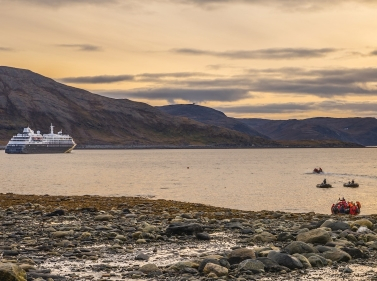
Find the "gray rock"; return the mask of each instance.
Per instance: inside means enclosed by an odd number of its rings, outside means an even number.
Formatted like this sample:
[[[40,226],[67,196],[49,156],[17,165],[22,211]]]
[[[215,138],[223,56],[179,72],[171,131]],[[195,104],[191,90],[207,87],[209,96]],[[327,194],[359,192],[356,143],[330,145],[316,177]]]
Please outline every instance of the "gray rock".
[[[15,264],[9,263],[1,263],[0,261],[0,280],[3,281],[26,281],[26,273],[22,268]]]
[[[64,238],[68,236],[72,236],[74,233],[74,231],[72,230],[68,231],[60,231],[52,232],[51,235],[53,238]]]
[[[135,260],[141,260],[148,261],[150,257],[146,254],[142,253],[139,253],[135,258]]]
[[[162,273],[160,269],[154,264],[145,264],[139,268],[139,271],[143,272],[144,274],[151,275],[158,275]]]
[[[290,233],[286,232],[284,232],[280,233],[277,237],[277,241],[285,242],[286,241],[294,240],[294,236]]]
[[[237,222],[231,222],[226,224],[225,224],[224,228],[237,229],[242,229],[244,228],[242,224],[243,223]]]
[[[315,253],[319,252],[313,247],[301,241],[294,241],[292,242],[283,249],[292,255],[296,253],[300,253],[298,254],[305,253]]]
[[[317,255],[313,255],[309,257],[308,256],[308,261],[309,261],[312,267],[314,267],[318,268],[323,267],[327,265],[327,262],[325,258],[324,260],[324,258]]]
[[[249,259],[242,261],[238,266],[238,270],[241,271],[251,271],[254,273],[260,273],[264,272],[264,265],[261,261],[253,259]]]
[[[182,261],[174,264],[169,267],[169,270],[180,271],[184,270],[186,268],[198,268],[199,266],[196,262],[190,261]],[[202,270],[202,272],[204,268],[203,266]]]
[[[290,269],[301,269],[303,268],[303,264],[296,258],[288,254],[274,251],[270,251],[267,257],[274,261],[280,265],[284,266]]]
[[[276,262],[266,257],[260,257],[256,259],[264,264],[264,270],[267,272],[276,272],[285,271],[289,271],[289,268],[280,265]]]
[[[209,234],[205,232],[200,232],[202,233],[196,233],[196,238],[200,240],[210,240],[211,238]]]
[[[247,259],[254,259],[256,258],[255,253],[253,249],[245,248],[238,248],[240,249],[236,249],[230,252],[227,257],[228,261],[231,265],[233,264],[237,264]]]
[[[328,246],[318,245],[315,247],[319,253],[322,253],[328,251],[333,251],[334,249],[334,247]]]
[[[181,223],[175,223],[177,224],[173,224],[169,225],[165,232],[168,234],[177,234],[179,235],[184,234],[191,235],[195,233],[199,233],[203,232],[203,227],[199,224],[193,223],[189,224]]]
[[[50,217],[55,216],[61,216],[65,215],[65,211],[61,209],[58,209],[50,213],[48,213],[44,216]]]
[[[317,244],[321,244],[323,245],[331,241],[332,241],[332,239],[330,235],[326,230],[319,228],[320,229],[315,229],[307,231],[308,232],[300,233],[298,234],[296,239],[297,241],[301,241],[307,243]]]
[[[3,252],[3,256],[15,256],[19,255],[19,251],[17,250],[4,250]]]
[[[257,242],[261,242],[266,243],[272,242],[277,240],[277,237],[269,232],[264,231],[260,233],[253,236],[253,241]]]
[[[326,227],[331,228],[332,231],[345,230],[350,229],[350,225],[348,223],[341,221],[335,221],[331,219],[330,220],[326,220],[321,226],[322,227]]]
[[[101,215],[98,215],[95,217],[94,218],[95,221],[109,221],[114,219],[114,216],[113,216],[109,214],[105,214]]]
[[[341,250],[347,253],[354,259],[359,259],[357,258],[365,259],[369,258],[369,255],[366,253],[365,253],[359,249],[358,248],[354,248],[342,247]]]
[[[253,234],[254,232],[255,231],[251,228],[245,228],[241,230],[241,233],[244,234]]]
[[[360,220],[353,221],[351,224],[351,228],[356,225],[360,226],[364,226],[370,229],[373,229],[373,224],[370,220],[366,219],[358,219]]]
[[[199,265],[198,270],[199,272],[203,272],[204,269],[207,263],[211,263],[220,265],[220,264],[219,260],[215,259],[204,259],[204,261],[203,259]]]
[[[333,251],[327,251],[321,254],[321,255],[327,259],[329,259],[333,261],[342,262],[347,262],[351,260],[352,258],[349,254],[341,250],[335,250]]]
[[[203,273],[208,274],[213,273],[217,276],[219,277],[228,275],[228,269],[222,266],[215,264],[211,263],[207,263],[203,270]]]
[[[303,264],[304,268],[310,268],[312,267],[311,264],[306,257],[298,253],[293,254],[294,258],[295,257]]]

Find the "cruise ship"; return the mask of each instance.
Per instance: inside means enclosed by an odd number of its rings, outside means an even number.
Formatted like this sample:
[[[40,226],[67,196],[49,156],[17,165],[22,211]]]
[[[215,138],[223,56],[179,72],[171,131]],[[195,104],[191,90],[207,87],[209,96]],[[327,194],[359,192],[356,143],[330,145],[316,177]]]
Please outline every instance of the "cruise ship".
[[[73,139],[68,135],[64,135],[61,130],[55,135],[53,131],[54,126],[50,125],[50,133],[41,135],[40,131],[35,132],[28,127],[23,129],[23,132],[16,135],[11,138],[7,145],[5,149],[5,153],[12,154],[24,154],[57,153],[68,153],[72,151],[76,145]]]

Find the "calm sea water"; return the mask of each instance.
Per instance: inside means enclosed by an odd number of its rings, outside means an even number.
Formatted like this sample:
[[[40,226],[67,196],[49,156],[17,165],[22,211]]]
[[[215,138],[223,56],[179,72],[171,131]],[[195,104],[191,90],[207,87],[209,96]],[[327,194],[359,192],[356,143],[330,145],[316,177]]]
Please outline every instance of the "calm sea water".
[[[377,214],[377,147],[357,149],[230,149],[144,150],[74,150],[71,154],[29,155],[10,155],[0,152],[0,174],[1,178],[0,193],[11,192],[21,194],[80,195],[127,196],[148,196],[156,198],[177,200],[245,210],[278,210],[294,212],[310,212],[329,213],[331,204],[341,197],[354,201],[359,200],[362,204],[361,214]],[[330,189],[315,188],[324,178],[335,187]],[[343,183],[353,179],[360,184],[360,188],[344,188]],[[321,166],[326,174],[320,175],[312,173],[313,168]]]

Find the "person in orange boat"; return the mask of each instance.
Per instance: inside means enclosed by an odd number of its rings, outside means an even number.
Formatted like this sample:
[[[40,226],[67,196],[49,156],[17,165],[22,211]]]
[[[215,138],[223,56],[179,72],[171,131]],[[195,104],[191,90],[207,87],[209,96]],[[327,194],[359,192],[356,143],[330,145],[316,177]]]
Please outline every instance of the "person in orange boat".
[[[359,201],[356,201],[356,204],[359,209],[361,209],[361,205]]]

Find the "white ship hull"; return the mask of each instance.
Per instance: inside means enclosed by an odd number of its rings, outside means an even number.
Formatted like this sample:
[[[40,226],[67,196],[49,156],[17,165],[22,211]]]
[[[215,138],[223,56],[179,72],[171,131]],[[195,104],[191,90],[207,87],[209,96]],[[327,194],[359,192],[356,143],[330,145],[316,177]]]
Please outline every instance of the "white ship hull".
[[[51,132],[48,134],[41,135],[39,131],[35,134],[34,131],[29,128],[24,128],[23,134],[18,134],[12,137],[12,138],[8,143],[5,149],[5,153],[12,154],[31,154],[54,153],[68,153],[72,151],[76,145],[72,138],[68,135],[63,135],[61,131],[57,134],[53,134],[53,127],[51,124]]]

